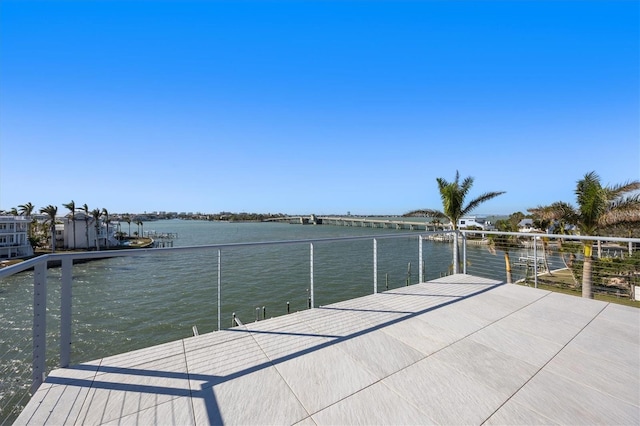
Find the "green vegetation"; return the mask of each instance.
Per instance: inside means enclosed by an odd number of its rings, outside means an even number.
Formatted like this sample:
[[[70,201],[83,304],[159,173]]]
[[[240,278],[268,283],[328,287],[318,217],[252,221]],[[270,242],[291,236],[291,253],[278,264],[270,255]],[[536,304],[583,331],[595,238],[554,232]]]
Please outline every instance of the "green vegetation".
[[[557,202],[550,205],[529,209],[534,215],[543,220],[554,220],[576,225],[582,235],[594,235],[609,226],[623,224],[640,223],[640,193],[628,195],[633,192],[640,190],[640,181],[632,181],[612,186],[602,186],[600,177],[594,172],[590,172],[577,182],[575,191],[578,207],[576,208],[566,202]],[[592,284],[593,270],[592,241],[583,240],[584,261],[582,265],[582,293],[583,297],[593,298]]]
[[[510,250],[520,246],[516,235],[504,235],[490,234],[488,236],[490,252],[495,255],[497,250],[503,251],[505,264],[506,278],[506,283],[512,283],[512,272],[510,258]],[[519,231],[517,226],[521,219],[519,215],[514,213],[507,219],[498,220],[495,225],[497,230],[503,232],[515,232]]]
[[[407,213],[403,216],[408,217],[422,216],[427,217],[448,218],[454,231],[456,232],[456,238],[454,238],[453,263],[453,272],[458,273],[458,267],[459,251],[457,238],[458,230],[458,220],[470,213],[481,204],[504,193],[504,191],[500,192],[488,192],[479,196],[465,204],[465,200],[474,182],[474,177],[467,177],[460,184],[460,176],[457,170],[454,182],[449,182],[442,178],[436,178],[443,206],[443,211],[430,209],[415,210]]]
[[[55,224],[57,212],[57,206],[49,205],[48,206],[40,209],[40,212],[46,214],[47,218],[45,224],[49,224],[50,235],[51,243],[51,253],[55,252],[56,245]]]
[[[550,274],[542,274],[538,276],[538,288],[541,289],[570,295],[580,297],[581,293],[580,289],[575,288],[571,271],[568,269],[563,269]],[[633,300],[623,294],[619,295],[611,292],[595,292],[594,299],[602,301],[640,308],[640,301]],[[531,278],[526,282],[519,282],[516,284],[529,286],[533,286],[533,280]]]
[[[72,199],[69,203],[63,204],[63,207],[67,208],[72,216],[73,232],[73,242],[74,240],[73,248],[74,250],[77,246],[76,239],[76,226],[75,213],[77,209],[74,201]]]
[[[244,212],[238,213],[222,212],[217,215],[212,216],[210,220],[214,220],[234,222],[251,221],[257,222],[262,221],[269,219],[285,217],[285,214],[270,214],[248,213]]]

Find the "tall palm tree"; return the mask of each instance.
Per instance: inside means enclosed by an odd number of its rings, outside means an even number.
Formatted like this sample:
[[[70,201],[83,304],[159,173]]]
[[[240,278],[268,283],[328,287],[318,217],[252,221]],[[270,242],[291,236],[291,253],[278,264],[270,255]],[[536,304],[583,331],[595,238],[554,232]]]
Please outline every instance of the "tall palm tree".
[[[415,216],[444,217],[448,218],[455,233],[454,241],[453,260],[453,272],[458,274],[458,260],[459,256],[458,249],[458,223],[459,219],[470,213],[481,204],[506,192],[503,191],[486,192],[465,204],[465,199],[474,182],[474,177],[467,177],[460,184],[460,176],[457,170],[454,182],[449,182],[442,178],[436,178],[443,206],[443,211],[429,209],[415,210],[405,214],[408,217]]]
[[[75,215],[76,207],[75,203],[72,199],[69,203],[63,204],[63,208],[64,207],[71,211],[71,216],[73,231],[73,249],[75,250],[77,245],[76,240],[76,232]]]
[[[35,210],[35,206],[30,202],[25,203],[27,204],[19,205],[18,208],[19,215],[27,216],[31,216],[32,215],[34,210]]]
[[[84,212],[85,229],[86,245],[86,249],[88,250],[90,246],[89,239],[89,217],[91,213],[87,204],[85,202],[82,207],[78,208],[78,210]]]
[[[575,189],[577,208],[562,202],[558,202],[528,210],[541,218],[568,222],[577,226],[582,235],[595,235],[607,227],[622,224],[640,224],[640,193],[631,194],[640,189],[640,181],[628,181],[624,183],[611,186],[602,186],[600,178],[595,171],[591,171],[578,181]],[[592,284],[593,276],[592,272],[593,260],[592,247],[594,243],[590,240],[582,240],[584,259],[582,277],[582,297],[593,298]]]
[[[48,206],[40,209],[40,212],[47,215],[46,223],[50,224],[49,225],[49,229],[51,237],[51,250],[53,254],[55,252],[56,240],[55,220],[57,213],[58,206],[49,205]]]
[[[103,208],[102,211],[103,216],[105,216],[106,230],[106,244],[107,250],[109,247],[109,222],[110,224],[109,214],[108,210],[105,208]]]
[[[128,234],[129,238],[131,236],[131,232],[130,228],[131,224],[131,218],[129,216],[125,216],[124,219],[124,220],[128,225]]]
[[[30,202],[25,203],[27,204],[19,205],[18,207],[18,211],[20,215],[27,217],[31,217],[35,209],[35,206]],[[28,237],[31,239],[33,236],[33,229],[32,231],[34,219],[32,218],[31,222],[29,222],[28,227]]]
[[[95,232],[96,233],[95,238],[96,250],[100,250],[99,238],[100,224],[100,217],[102,213],[100,209],[96,208],[91,211],[91,214],[94,220]]]
[[[138,237],[142,237],[142,234],[140,232],[140,226],[142,225],[142,221],[138,220],[135,222],[138,227]]]

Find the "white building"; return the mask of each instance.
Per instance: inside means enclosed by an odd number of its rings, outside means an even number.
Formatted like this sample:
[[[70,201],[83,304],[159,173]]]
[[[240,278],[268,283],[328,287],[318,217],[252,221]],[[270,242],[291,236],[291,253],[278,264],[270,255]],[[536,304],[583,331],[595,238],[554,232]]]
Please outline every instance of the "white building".
[[[75,215],[75,222],[70,214],[61,219],[63,226],[63,247],[66,249],[84,249],[96,247],[96,238],[101,249],[118,245],[119,243],[115,236],[116,228],[115,224],[111,224],[108,228],[106,224],[100,219],[97,228],[94,217],[83,212],[77,212]]]
[[[467,216],[458,220],[458,224],[457,225],[459,229],[463,229],[471,227],[476,227],[482,230],[491,230],[494,228],[492,223],[486,220],[486,218],[481,216]]]
[[[33,255],[33,251],[28,238],[28,229],[31,218],[24,216],[0,216],[0,259],[9,259],[25,257]]]
[[[520,221],[517,226],[518,226],[518,232],[533,232],[537,230],[534,228],[533,219],[527,218],[525,218]]]

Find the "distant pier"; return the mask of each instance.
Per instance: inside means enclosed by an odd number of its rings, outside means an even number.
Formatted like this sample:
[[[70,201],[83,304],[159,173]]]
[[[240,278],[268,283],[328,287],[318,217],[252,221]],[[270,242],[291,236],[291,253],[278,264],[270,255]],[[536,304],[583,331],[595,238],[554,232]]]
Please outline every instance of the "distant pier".
[[[173,240],[178,238],[178,233],[170,233],[164,232],[160,233],[152,230],[153,231],[144,232],[144,236],[153,239],[153,246],[157,248],[173,247]]]

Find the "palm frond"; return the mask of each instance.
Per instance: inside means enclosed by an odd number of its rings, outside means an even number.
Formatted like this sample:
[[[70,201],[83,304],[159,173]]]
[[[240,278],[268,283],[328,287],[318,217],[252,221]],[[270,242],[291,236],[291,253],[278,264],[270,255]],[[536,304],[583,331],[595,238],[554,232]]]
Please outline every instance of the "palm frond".
[[[567,203],[563,202],[555,202],[550,205],[546,206],[539,206],[535,208],[529,208],[528,211],[535,217],[541,220],[552,221],[557,220],[561,220],[569,218],[573,219],[576,215],[576,211],[574,207]]]
[[[467,195],[474,182],[474,178],[472,177],[469,177],[465,178],[460,186],[460,191],[462,195],[463,198]]]
[[[608,185],[605,189],[607,193],[607,197],[609,200],[613,200],[631,192],[638,191],[640,190],[640,181],[628,181],[621,184],[619,184],[609,187]]]
[[[419,210],[416,210],[408,212],[404,214],[403,213],[403,217],[425,217],[440,218],[447,217],[442,212],[438,210],[428,209],[423,209]]]
[[[468,214],[481,204],[487,201],[505,193],[505,191],[494,191],[492,192],[488,192],[480,196],[469,202],[469,203],[461,212],[461,216],[464,216]]]
[[[622,224],[636,224],[640,223],[640,194],[636,194],[625,198],[619,198],[613,201],[609,205],[609,209],[599,218],[598,225],[601,226],[608,226]]]

